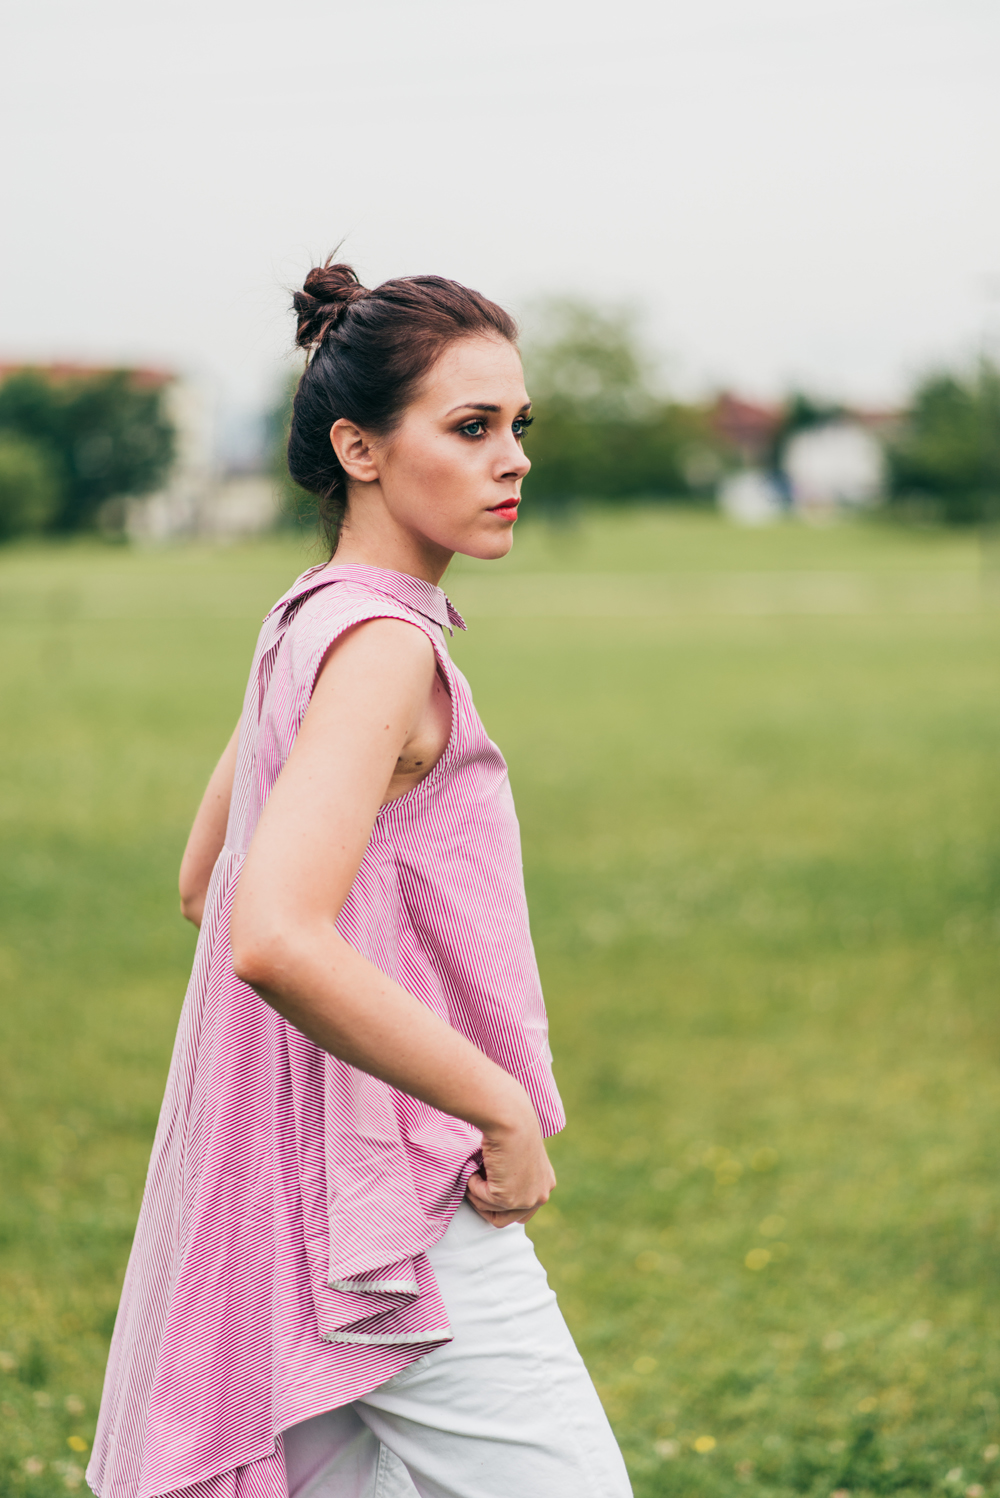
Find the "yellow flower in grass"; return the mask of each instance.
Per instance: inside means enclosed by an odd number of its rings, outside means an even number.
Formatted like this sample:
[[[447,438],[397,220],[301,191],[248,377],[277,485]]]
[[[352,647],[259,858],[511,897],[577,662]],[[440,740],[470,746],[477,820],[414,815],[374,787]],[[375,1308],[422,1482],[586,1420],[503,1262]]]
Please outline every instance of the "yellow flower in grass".
[[[772,1257],[771,1250],[764,1248],[754,1248],[747,1253],[744,1261],[745,1265],[749,1270],[757,1272],[763,1270],[771,1261]]]
[[[707,1454],[714,1450],[717,1444],[716,1439],[710,1435],[701,1435],[695,1439],[693,1446],[695,1451],[700,1454]]]
[[[648,1374],[654,1371],[657,1366],[657,1360],[651,1356],[645,1355],[641,1355],[635,1361],[633,1365],[634,1371],[639,1374]]]
[[[78,1435],[72,1435],[67,1438],[67,1444],[74,1452],[83,1453],[88,1450],[88,1442]]]

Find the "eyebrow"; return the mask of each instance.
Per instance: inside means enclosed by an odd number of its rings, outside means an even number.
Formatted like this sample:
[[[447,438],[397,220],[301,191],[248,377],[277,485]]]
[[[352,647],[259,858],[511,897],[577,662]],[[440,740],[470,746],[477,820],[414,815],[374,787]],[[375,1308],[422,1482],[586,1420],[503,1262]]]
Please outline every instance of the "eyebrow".
[[[466,403],[462,403],[451,410],[446,415],[454,414],[458,411],[467,409],[493,413],[499,413],[501,409],[500,405],[489,403],[477,403],[470,402]],[[526,410],[530,407],[532,401],[528,400],[519,408],[521,411]]]

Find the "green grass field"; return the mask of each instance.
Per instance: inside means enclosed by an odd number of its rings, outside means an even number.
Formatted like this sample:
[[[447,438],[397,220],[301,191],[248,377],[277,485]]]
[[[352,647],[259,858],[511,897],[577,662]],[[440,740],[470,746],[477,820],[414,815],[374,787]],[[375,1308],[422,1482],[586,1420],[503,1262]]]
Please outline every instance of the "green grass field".
[[[491,733],[507,754],[522,824],[529,896],[569,1126],[552,1148],[561,1186],[532,1231],[619,1434],[638,1495],[1000,1494],[1000,1314],[996,1297],[1000,1146],[996,961],[999,932],[1000,611],[972,538],[868,526],[739,533],[708,517],[639,512],[558,531],[527,525],[511,558],[493,568],[459,561],[446,585],[472,626],[453,646]],[[0,1494],[48,1498],[81,1484],[106,1352],[194,938],[176,913],[175,870],[201,787],[237,716],[260,615],[313,555],[282,540],[226,550],[8,549],[0,555],[2,754],[0,765],[3,1193],[0,1213]]]

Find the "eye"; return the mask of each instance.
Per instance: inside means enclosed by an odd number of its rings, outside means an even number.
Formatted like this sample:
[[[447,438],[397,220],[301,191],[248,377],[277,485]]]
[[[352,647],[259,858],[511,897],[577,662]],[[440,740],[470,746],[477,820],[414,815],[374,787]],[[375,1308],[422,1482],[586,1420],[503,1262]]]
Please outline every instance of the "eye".
[[[475,439],[482,437],[485,433],[486,429],[486,423],[481,419],[475,419],[464,424],[458,429],[460,433],[470,438]]]
[[[529,416],[518,416],[511,426],[515,436],[519,439],[523,436],[526,429],[532,425],[534,418]]]

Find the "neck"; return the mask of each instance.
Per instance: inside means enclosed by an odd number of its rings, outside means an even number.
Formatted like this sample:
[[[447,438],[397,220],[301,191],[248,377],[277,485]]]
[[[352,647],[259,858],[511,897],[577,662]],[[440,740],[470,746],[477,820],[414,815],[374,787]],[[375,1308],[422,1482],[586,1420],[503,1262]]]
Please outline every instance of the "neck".
[[[446,549],[426,537],[403,528],[390,517],[383,506],[366,503],[356,506],[349,503],[336,551],[331,561],[335,564],[350,564],[363,565],[406,573],[437,586],[454,555],[454,551]]]

